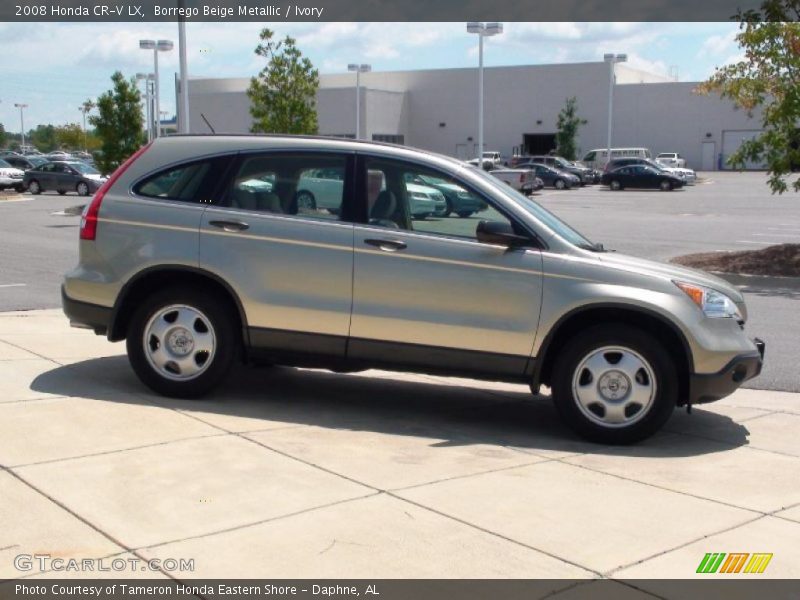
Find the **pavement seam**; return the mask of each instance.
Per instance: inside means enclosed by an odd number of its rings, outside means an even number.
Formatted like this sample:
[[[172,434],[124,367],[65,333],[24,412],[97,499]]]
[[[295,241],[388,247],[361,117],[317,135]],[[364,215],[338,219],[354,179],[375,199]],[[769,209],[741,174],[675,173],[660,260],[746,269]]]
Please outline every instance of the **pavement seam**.
[[[387,491],[385,492],[388,496],[454,521],[515,545],[531,550],[580,569],[594,574],[599,577],[603,577],[601,572],[547,551],[509,537],[439,510],[412,500],[403,497]]]
[[[45,498],[52,503],[102,536],[115,545],[143,560],[147,559],[96,525],[51,495],[31,483],[19,474],[11,469],[5,469],[8,473],[24,485]],[[159,571],[171,579],[175,579],[170,573],[159,569]]]
[[[683,432],[675,430],[666,430],[670,433],[693,438],[706,440],[728,446],[734,449],[741,448],[758,451],[765,452],[772,454],[793,458],[800,458],[800,455],[795,455],[780,451],[764,448],[750,444],[740,444],[692,432]],[[770,415],[762,415],[740,422],[747,422],[754,419],[758,419],[778,413],[770,413]]]
[[[580,468],[597,474],[606,475],[630,482],[685,496],[714,503],[731,508],[742,510],[764,516],[768,515],[769,513],[757,509],[753,509],[740,506],[723,501],[682,491],[643,481],[604,471],[584,465],[577,464],[566,462],[561,458],[557,458],[553,460],[562,464]]]
[[[12,465],[7,468],[11,469],[18,469],[78,460],[111,455],[151,448],[170,445],[181,442],[228,436],[231,434],[223,433],[215,433],[211,434],[173,439],[130,447],[104,451],[76,456],[65,457]]]
[[[5,401],[0,401],[0,406],[9,405],[19,404],[31,402],[38,402],[50,400],[64,400],[68,399],[75,398],[74,396],[45,396],[41,397],[31,398],[19,400]]]
[[[244,438],[260,446],[306,465],[323,471],[334,476],[342,478],[375,491],[434,513],[503,540],[550,557],[600,576],[598,571],[589,568],[546,551],[505,536],[459,518],[402,497],[388,490],[381,489],[313,463],[272,448],[265,444],[249,438]],[[535,461],[534,465],[557,460],[558,459],[548,459],[543,461]],[[521,468],[521,465],[510,468]],[[507,468],[497,470],[509,470]]]
[[[282,520],[321,510],[344,504],[379,496],[385,493],[379,490],[372,490],[370,493],[354,497],[339,500],[289,513],[274,516],[256,521],[204,533],[142,546],[137,547],[136,550],[140,551],[152,549],[174,544],[210,537],[241,530],[246,529],[268,523]]]
[[[556,460],[555,458],[549,458],[532,462],[522,464],[514,465],[465,474],[434,480],[397,488],[390,488],[385,490],[387,493],[400,492],[442,483],[464,479],[477,476],[496,473],[543,464],[548,462],[552,462]]]
[[[619,566],[604,573],[604,577],[611,577],[612,574],[643,563],[678,550],[705,539],[735,530],[765,518],[768,514],[763,514],[756,517],[729,527],[726,527],[720,530],[694,538],[684,543],[627,564]]]

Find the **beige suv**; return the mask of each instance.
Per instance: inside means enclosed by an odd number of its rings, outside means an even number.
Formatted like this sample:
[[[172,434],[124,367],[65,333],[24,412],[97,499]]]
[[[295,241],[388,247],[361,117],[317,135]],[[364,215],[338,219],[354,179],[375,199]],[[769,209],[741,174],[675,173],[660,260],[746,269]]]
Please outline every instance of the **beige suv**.
[[[80,264],[65,276],[63,307],[73,325],[92,328],[112,341],[126,340],[131,366],[146,385],[164,395],[196,398],[221,382],[235,361],[255,361],[347,371],[378,368],[462,376],[550,386],[557,409],[566,422],[585,437],[601,442],[626,443],[645,438],[662,426],[676,407],[720,399],[760,372],[764,345],[745,336],[746,309],[741,294],[727,283],[704,273],[605,251],[541,207],[483,171],[447,157],[401,147],[323,138],[279,136],[174,136],[160,139],[136,153],[109,178],[84,211],[80,231]],[[469,219],[451,216],[412,220],[409,183],[419,178],[435,178],[482,200],[488,207]],[[299,183],[321,170],[343,182],[335,202],[305,202]]]

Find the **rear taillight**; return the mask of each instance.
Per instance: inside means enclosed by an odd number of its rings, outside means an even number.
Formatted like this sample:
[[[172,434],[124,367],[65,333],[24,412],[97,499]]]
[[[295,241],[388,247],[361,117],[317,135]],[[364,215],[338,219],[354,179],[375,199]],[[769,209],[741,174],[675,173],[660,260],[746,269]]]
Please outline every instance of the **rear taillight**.
[[[139,149],[117,168],[96,192],[91,202],[85,210],[82,216],[80,228],[80,239],[92,241],[96,239],[99,212],[102,201],[108,191],[125,171],[149,148],[151,144],[147,144]]]
[[[520,173],[520,180],[519,178],[520,183],[524,183],[525,181],[525,173],[523,172],[524,173]]]

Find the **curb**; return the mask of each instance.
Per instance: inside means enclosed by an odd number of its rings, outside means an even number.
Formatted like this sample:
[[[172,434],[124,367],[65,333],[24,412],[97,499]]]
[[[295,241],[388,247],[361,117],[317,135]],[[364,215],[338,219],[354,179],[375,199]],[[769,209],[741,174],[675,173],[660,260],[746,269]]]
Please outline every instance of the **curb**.
[[[789,277],[746,275],[733,273],[711,271],[711,273],[746,291],[749,290],[768,289],[773,290],[787,290],[800,291],[800,277]]]

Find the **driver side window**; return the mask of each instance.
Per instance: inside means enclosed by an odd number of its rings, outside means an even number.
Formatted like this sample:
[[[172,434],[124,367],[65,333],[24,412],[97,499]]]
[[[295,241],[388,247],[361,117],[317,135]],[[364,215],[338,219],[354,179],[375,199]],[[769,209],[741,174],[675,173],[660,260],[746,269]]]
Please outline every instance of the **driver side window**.
[[[369,221],[370,225],[473,240],[477,240],[476,229],[480,221],[493,221],[511,225],[510,220],[491,206],[479,195],[448,175],[404,162],[370,158],[367,162],[367,197]]]

